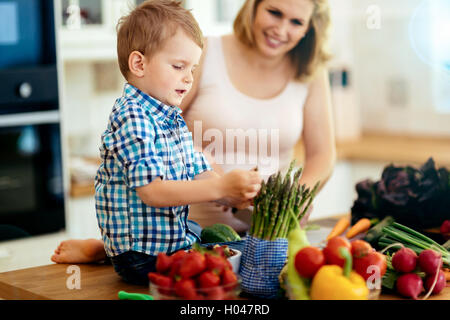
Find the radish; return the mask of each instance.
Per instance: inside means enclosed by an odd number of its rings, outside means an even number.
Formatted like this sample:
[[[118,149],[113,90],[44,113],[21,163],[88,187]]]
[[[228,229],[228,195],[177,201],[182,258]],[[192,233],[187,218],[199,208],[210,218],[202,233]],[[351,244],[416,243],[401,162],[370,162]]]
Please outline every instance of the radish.
[[[393,255],[391,262],[394,269],[400,272],[407,273],[411,272],[416,268],[418,256],[417,255],[412,249],[408,248],[403,248],[399,250]]]
[[[443,260],[442,259],[441,254],[429,249],[425,250],[424,250],[419,254],[418,261],[420,268],[423,271],[428,275],[435,275],[438,270],[442,268],[443,264]]]
[[[440,270],[434,288],[431,293],[433,294],[437,294],[441,292],[446,285],[446,280],[445,275],[442,270]],[[427,291],[431,289],[435,280],[436,276],[434,275],[430,275],[426,277],[425,282],[425,287]]]
[[[401,295],[415,299],[419,296],[423,289],[423,284],[422,280],[417,274],[413,273],[402,274],[397,280],[396,285],[397,290]]]
[[[440,232],[446,240],[450,239],[450,220],[445,220],[442,224],[440,228]]]

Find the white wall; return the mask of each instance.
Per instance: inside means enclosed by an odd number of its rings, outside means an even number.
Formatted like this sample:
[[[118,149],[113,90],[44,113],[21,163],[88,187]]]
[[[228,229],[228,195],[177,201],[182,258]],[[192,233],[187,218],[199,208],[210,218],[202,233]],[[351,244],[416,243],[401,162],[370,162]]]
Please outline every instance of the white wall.
[[[348,66],[357,92],[362,124],[365,129],[401,133],[419,134],[450,135],[450,114],[439,114],[433,101],[433,92],[450,92],[450,76],[439,76],[440,81],[436,83],[437,75],[413,52],[407,32],[408,22],[415,9],[422,1],[418,0],[330,0],[333,25],[331,46],[334,57],[331,66]],[[116,97],[120,95],[123,82],[114,59],[108,56],[106,68],[99,68],[91,61],[80,61],[72,60],[64,64],[65,81],[64,104],[64,116],[67,120],[67,135],[77,137],[74,152],[94,155],[98,152],[96,146],[99,137],[106,124],[107,117]],[[206,35],[227,33],[231,31],[232,20],[216,22],[218,1],[186,0],[186,7],[191,8]],[[367,11],[370,6],[376,6],[380,9],[381,29],[369,29],[366,24],[370,16]],[[116,78],[116,84],[109,89],[96,90],[105,70],[110,70],[104,79]],[[238,9],[243,0],[229,0],[221,2],[230,5],[228,16],[232,16]]]
[[[330,0],[333,25],[331,47],[335,56],[331,66],[348,66],[353,72],[353,80],[358,98],[362,124],[365,129],[398,133],[444,135],[450,136],[450,116],[438,113],[433,105],[433,88],[431,84],[436,77],[430,68],[420,60],[412,50],[406,32],[408,21],[414,10],[421,0]],[[109,57],[95,61],[70,59],[64,63],[64,78],[63,115],[65,123],[65,133],[70,143],[69,148],[71,154],[97,157],[101,132],[105,129],[109,113],[115,100],[121,93],[124,80],[120,74],[114,57]],[[354,184],[366,176],[381,175],[382,164],[357,165],[343,162],[337,164],[335,172],[327,185],[318,196],[315,209],[315,218],[348,211],[355,197]],[[213,22],[217,14],[213,5],[216,1],[194,0],[187,0],[187,8],[193,8],[193,14],[199,21],[205,35],[223,34],[231,31],[231,20],[218,23]],[[379,6],[381,29],[371,29],[366,26],[369,16],[367,10],[372,5]],[[230,12],[238,12],[240,0],[235,0]],[[92,212],[85,212],[88,216],[92,217]],[[90,205],[86,199],[84,207]],[[75,211],[74,206],[70,205],[70,210]]]
[[[442,135],[450,137],[450,113],[440,113],[444,100],[439,101],[433,98],[433,93],[437,90],[444,92],[450,92],[450,74],[443,75],[440,71],[424,62],[413,48],[409,32],[409,26],[414,13],[423,0],[404,0],[400,1],[378,0],[352,0],[353,11],[355,15],[352,23],[351,32],[346,36],[352,39],[352,49],[354,53],[354,76],[358,91],[362,115],[362,122],[365,129],[406,134]],[[367,24],[368,15],[365,10],[373,4],[379,8],[381,29],[368,29]],[[423,30],[427,36],[431,38],[431,31]],[[440,40],[450,42],[449,38]]]

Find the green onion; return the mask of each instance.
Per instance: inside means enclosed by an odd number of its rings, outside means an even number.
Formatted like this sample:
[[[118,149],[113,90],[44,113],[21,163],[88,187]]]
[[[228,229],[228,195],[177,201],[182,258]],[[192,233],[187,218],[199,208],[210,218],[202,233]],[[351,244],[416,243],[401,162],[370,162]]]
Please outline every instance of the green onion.
[[[394,223],[390,226],[385,226],[382,230],[384,234],[378,241],[378,245],[382,248],[384,248],[394,243],[402,243],[406,247],[411,249],[419,254],[426,249],[430,249],[437,252],[442,255],[443,262],[447,267],[450,266],[450,252],[441,245],[436,242],[435,241],[416,231],[398,223]]]
[[[398,231],[391,227],[385,227],[384,226],[383,231],[384,232],[392,237],[397,239],[401,241],[402,242],[408,242],[424,249],[428,249],[429,244],[425,244],[412,237],[408,236],[408,235]]]
[[[448,250],[450,250],[450,239],[445,243],[444,243],[443,247]]]
[[[394,222],[393,225],[395,227],[421,239],[428,243],[433,244],[438,247],[445,252],[446,251],[448,251],[445,248],[433,240],[422,234],[412,229],[398,223]]]
[[[382,239],[380,239],[378,243],[378,245],[382,248],[384,248],[390,245],[398,242],[397,240],[387,239],[388,240]],[[411,249],[418,254],[423,251],[423,248],[421,248],[414,246],[410,244],[404,245],[404,246]],[[392,248],[393,251],[396,248]],[[390,249],[387,250],[390,251]]]

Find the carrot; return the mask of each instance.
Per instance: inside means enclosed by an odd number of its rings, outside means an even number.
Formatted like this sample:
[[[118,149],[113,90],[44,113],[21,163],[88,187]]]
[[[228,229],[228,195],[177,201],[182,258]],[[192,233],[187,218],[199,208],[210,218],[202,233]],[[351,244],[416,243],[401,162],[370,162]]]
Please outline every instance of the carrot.
[[[334,237],[341,235],[347,228],[350,224],[350,222],[348,218],[342,217],[344,218],[339,219],[335,226],[333,228],[329,235],[328,235],[326,239],[327,241]]]
[[[349,240],[350,239],[363,232],[367,231],[371,226],[371,221],[367,218],[362,218],[353,225],[347,233],[346,236]]]

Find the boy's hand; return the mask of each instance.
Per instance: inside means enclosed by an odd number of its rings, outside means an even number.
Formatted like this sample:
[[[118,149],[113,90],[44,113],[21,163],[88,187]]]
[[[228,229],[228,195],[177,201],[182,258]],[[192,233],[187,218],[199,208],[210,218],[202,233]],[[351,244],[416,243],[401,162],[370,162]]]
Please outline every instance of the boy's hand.
[[[236,169],[222,176],[220,181],[223,195],[221,200],[217,201],[224,205],[235,207],[242,207],[244,203],[249,203],[258,193],[261,187],[261,177],[257,171],[250,171],[240,170]]]

